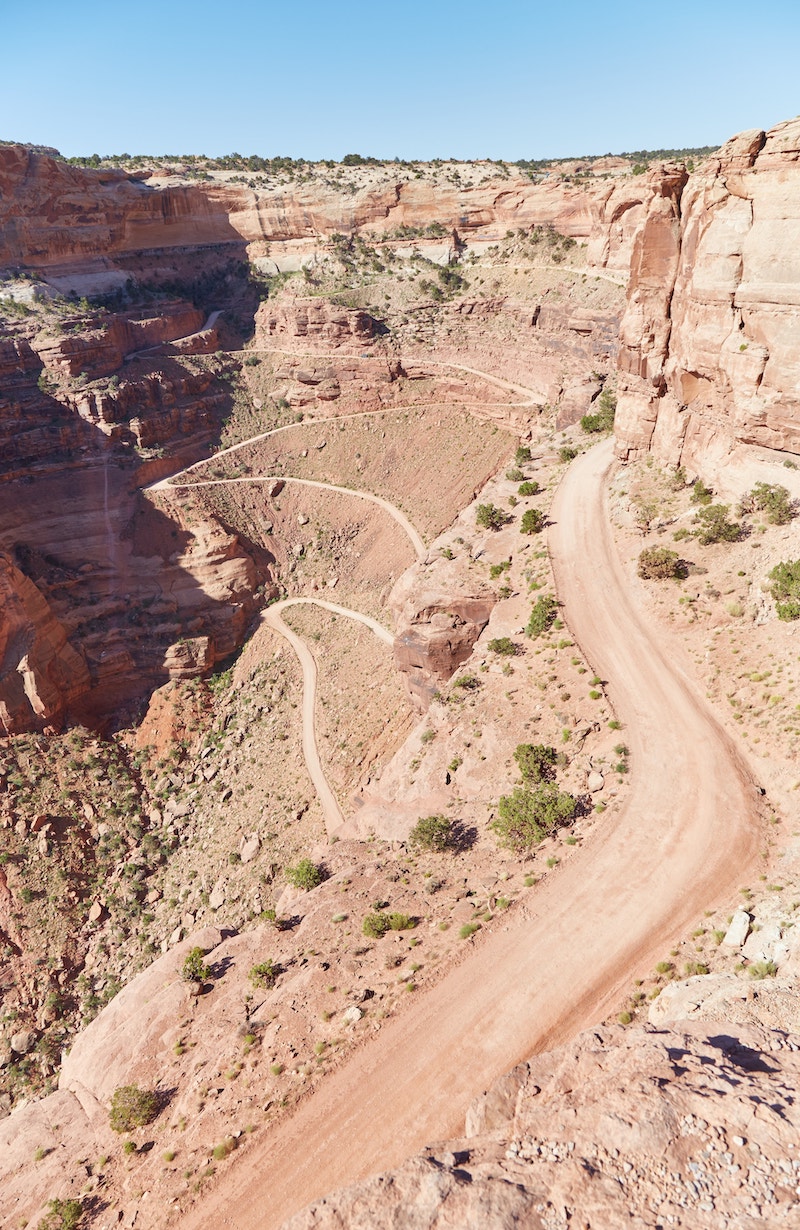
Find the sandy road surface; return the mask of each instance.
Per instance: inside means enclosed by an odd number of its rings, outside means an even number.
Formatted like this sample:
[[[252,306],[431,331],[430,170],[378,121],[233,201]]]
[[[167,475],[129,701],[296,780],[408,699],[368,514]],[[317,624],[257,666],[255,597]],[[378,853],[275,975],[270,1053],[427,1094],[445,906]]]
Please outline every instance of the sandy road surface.
[[[311,604],[362,623],[368,627],[386,644],[393,645],[393,636],[377,621],[365,614],[321,599],[305,598],[289,598],[269,607],[261,614],[261,621],[275,630],[289,642],[299,661],[303,672],[302,727],[302,744],[305,763],[322,807],[327,831],[330,836],[344,825],[344,816],[325,775],[318,752],[315,730],[315,716],[317,669],[314,657],[304,640],[283,622],[281,611],[296,605]]]
[[[673,668],[668,651],[630,601],[609,530],[604,497],[604,478],[612,456],[610,440],[582,456],[570,467],[555,501],[550,541],[559,592],[571,630],[609,687],[632,753],[632,785],[627,806],[615,819],[598,823],[584,845],[508,916],[508,924],[470,947],[461,964],[382,1027],[284,1123],[252,1141],[195,1209],[181,1219],[181,1230],[234,1227],[238,1230],[269,1230],[316,1197],[400,1162],[423,1144],[462,1132],[465,1107],[473,1096],[522,1058],[563,1039],[608,1013],[631,978],[662,958],[676,936],[745,878],[758,846],[756,794],[748,773],[702,701]]]

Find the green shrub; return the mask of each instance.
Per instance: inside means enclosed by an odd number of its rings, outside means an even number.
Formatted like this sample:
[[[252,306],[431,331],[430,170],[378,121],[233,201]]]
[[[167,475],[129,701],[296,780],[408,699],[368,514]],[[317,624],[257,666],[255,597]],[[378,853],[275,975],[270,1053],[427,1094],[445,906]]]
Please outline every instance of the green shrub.
[[[237,1147],[237,1141],[235,1137],[228,1137],[213,1148],[212,1155],[215,1161],[223,1160],[229,1156]]]
[[[555,598],[550,595],[543,595],[538,599],[531,612],[525,631],[527,636],[535,639],[549,629],[557,618],[558,604]]]
[[[205,953],[201,947],[197,946],[192,948],[186,957],[181,970],[181,976],[186,981],[204,983],[211,975],[211,969],[205,962]]]
[[[546,518],[543,512],[537,509],[528,509],[522,516],[520,527],[521,532],[525,534],[532,534],[540,532],[546,526]]]
[[[507,471],[505,476],[507,480],[517,483],[521,483],[524,479],[524,473],[515,466]]]
[[[555,777],[555,766],[558,754],[555,748],[543,745],[519,744],[513,754],[525,783],[549,781]]]
[[[322,883],[325,877],[323,869],[308,858],[303,858],[293,867],[287,867],[285,871],[286,879],[293,887],[307,891],[314,889]]]
[[[362,931],[364,935],[370,938],[380,938],[390,930],[391,926],[388,916],[382,913],[371,913],[364,918],[362,926]]]
[[[254,965],[250,968],[248,975],[249,979],[254,987],[261,989],[265,989],[272,988],[275,984],[278,977],[281,972],[281,967],[270,959]]]
[[[559,450],[558,454],[560,462],[568,463],[575,459],[578,454],[578,450],[574,446],[568,445],[564,445]]]
[[[477,690],[480,686],[480,680],[474,675],[466,674],[456,678],[453,683],[453,687],[468,691]]]
[[[77,1230],[82,1223],[84,1210],[83,1203],[80,1199],[74,1199],[63,1200],[56,1198],[48,1201],[48,1211],[46,1216],[37,1223],[37,1230]]]
[[[117,1088],[112,1097],[109,1120],[111,1128],[118,1132],[124,1132],[147,1125],[156,1118],[161,1107],[161,1099],[155,1091],[142,1090],[135,1085],[128,1085]]]
[[[397,912],[392,912],[386,916],[389,923],[389,929],[396,931],[402,931],[412,929],[416,926],[416,920],[411,916]]]
[[[562,825],[574,818],[577,804],[575,798],[569,793],[560,791],[553,782],[540,782],[532,790],[526,786],[515,787],[511,795],[501,797],[498,807],[498,816],[492,821],[491,826],[497,834],[501,845],[507,846],[519,853],[529,850]]]
[[[800,561],[779,562],[769,573],[769,578],[772,582],[771,594],[776,603],[776,612],[780,620],[791,621],[800,618]]]
[[[498,508],[491,503],[478,505],[476,512],[476,523],[480,528],[489,529],[495,531],[500,529],[506,522],[506,515],[502,509]]]
[[[421,849],[432,851],[443,852],[451,845],[453,838],[453,826],[451,821],[443,815],[432,815],[419,819],[412,829],[409,835],[409,842],[411,846]]]
[[[729,506],[721,504],[702,506],[694,519],[698,527],[694,534],[703,545],[708,545],[725,541],[729,542],[736,541],[741,537],[741,526],[737,523],[728,520]]]
[[[515,454],[515,462],[518,466],[530,461],[531,459],[531,451],[529,446],[521,445],[517,447]]]
[[[772,961],[759,961],[751,963],[748,967],[748,972],[751,977],[757,980],[762,980],[768,977],[774,977],[777,973],[777,965]]]
[[[517,648],[513,640],[507,636],[490,640],[487,644],[487,648],[492,652],[502,656],[516,656]]]
[[[638,560],[637,571],[639,576],[645,579],[669,579],[681,576],[683,572],[680,558],[677,553],[663,547],[652,547],[643,549]]]
[[[518,489],[518,495],[524,497],[536,495],[540,490],[538,482],[530,480],[521,483]]]
[[[609,390],[604,388],[597,399],[597,411],[583,416],[580,421],[581,430],[589,434],[594,434],[609,431],[613,429],[616,408],[616,396]]]
[[[462,925],[459,931],[459,935],[461,939],[466,939],[471,937],[480,927],[480,923],[467,923]]]
[[[709,505],[713,497],[713,490],[706,486],[699,478],[695,480],[692,488],[691,499],[692,503],[704,505]]]
[[[789,493],[786,487],[759,482],[755,484],[752,490],[744,496],[741,504],[742,512],[747,512],[756,510],[765,512],[768,522],[772,524],[785,524],[791,521],[794,515]]]

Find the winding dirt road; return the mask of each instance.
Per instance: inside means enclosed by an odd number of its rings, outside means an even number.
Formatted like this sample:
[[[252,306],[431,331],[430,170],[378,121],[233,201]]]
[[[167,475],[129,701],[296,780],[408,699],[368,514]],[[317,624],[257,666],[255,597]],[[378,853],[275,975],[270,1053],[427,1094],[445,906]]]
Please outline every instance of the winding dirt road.
[[[378,621],[363,613],[320,599],[295,597],[281,601],[267,608],[261,615],[261,622],[272,628],[288,641],[300,662],[303,674],[302,725],[302,745],[304,758],[308,772],[321,804],[328,836],[332,835],[344,825],[345,818],[323,770],[316,740],[315,719],[317,670],[315,659],[304,640],[287,625],[281,616],[281,611],[293,606],[311,604],[364,624],[380,639],[391,648],[394,638]]]
[[[570,629],[608,686],[632,753],[633,781],[627,804],[615,819],[598,823],[585,843],[520,906],[511,909],[506,927],[482,938],[461,964],[377,1032],[286,1121],[252,1142],[198,1207],[181,1219],[182,1230],[231,1226],[239,1230],[270,1230],[315,1197],[399,1163],[423,1144],[462,1132],[464,1112],[472,1097],[525,1056],[559,1042],[606,1015],[634,976],[649,969],[704,909],[724,900],[745,877],[756,856],[759,826],[754,785],[730,741],[631,600],[612,538],[604,494],[611,453],[610,440],[583,455],[570,466],[554,503],[550,543],[558,589]]]

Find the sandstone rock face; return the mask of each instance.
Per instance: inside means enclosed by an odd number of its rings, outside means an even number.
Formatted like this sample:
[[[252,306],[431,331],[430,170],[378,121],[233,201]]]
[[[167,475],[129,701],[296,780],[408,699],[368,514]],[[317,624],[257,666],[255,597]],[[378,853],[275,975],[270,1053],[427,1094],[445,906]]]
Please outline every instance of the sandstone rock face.
[[[57,620],[41,592],[5,555],[0,554],[0,731],[5,734],[60,724],[67,706],[89,688],[89,674],[85,660],[70,643],[63,625]]]
[[[397,582],[388,600],[395,620],[394,658],[398,669],[403,672],[412,701],[419,709],[426,710],[435,692],[471,654],[474,645],[487,623],[496,599],[494,592],[481,582],[474,583],[468,591],[458,564],[451,568],[443,561],[437,570],[435,581],[416,565],[407,570]]]
[[[620,393],[616,427],[620,455],[634,456],[650,449],[668,462],[711,476],[739,446],[751,446],[791,452],[800,451],[800,263],[797,240],[800,229],[800,120],[792,120],[767,132],[746,132],[733,139],[691,176],[667,166],[652,174],[654,193],[634,245],[627,307],[621,327]]]
[[[290,304],[280,303],[276,305],[268,300],[258,308],[255,322],[257,339],[262,344],[271,339],[284,337],[292,339],[303,338],[318,339],[328,345],[338,346],[349,342],[357,345],[366,344],[378,333],[377,322],[366,311],[354,309],[340,308],[324,300],[305,299],[295,299]]]
[[[606,1229],[676,1226],[694,1230],[719,1230],[721,1226],[795,1225],[798,1164],[795,1154],[800,1117],[795,1094],[800,1067],[797,1039],[767,1030],[681,1024],[673,1030],[604,1028],[586,1032],[567,1045],[523,1063],[475,1102],[468,1115],[466,1138],[434,1147],[392,1172],[326,1197],[285,1223],[285,1230],[324,1230],[388,1224],[398,1230],[439,1230],[445,1227],[596,1227]]]

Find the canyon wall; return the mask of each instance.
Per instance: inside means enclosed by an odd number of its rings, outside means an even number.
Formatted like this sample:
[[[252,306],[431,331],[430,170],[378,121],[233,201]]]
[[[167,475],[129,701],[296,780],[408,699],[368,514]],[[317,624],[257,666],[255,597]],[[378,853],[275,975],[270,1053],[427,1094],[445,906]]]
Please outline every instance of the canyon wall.
[[[691,176],[676,167],[663,167],[649,177],[654,191],[633,248],[627,306],[621,323],[619,401],[616,425],[619,455],[629,458],[650,450],[663,459],[710,478],[720,474],[731,458],[754,446],[794,455],[800,447],[800,118],[780,124],[767,133],[755,129],[736,136]]]

